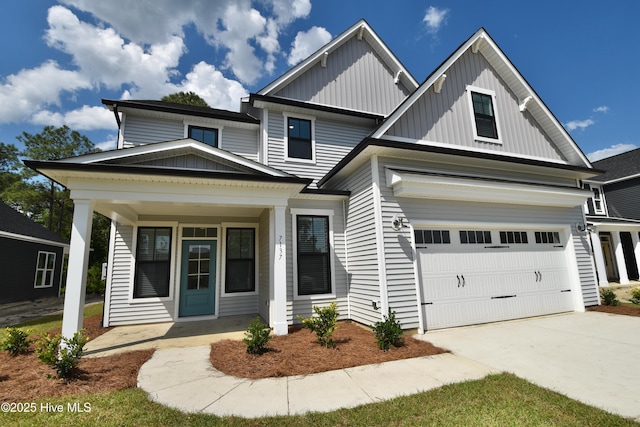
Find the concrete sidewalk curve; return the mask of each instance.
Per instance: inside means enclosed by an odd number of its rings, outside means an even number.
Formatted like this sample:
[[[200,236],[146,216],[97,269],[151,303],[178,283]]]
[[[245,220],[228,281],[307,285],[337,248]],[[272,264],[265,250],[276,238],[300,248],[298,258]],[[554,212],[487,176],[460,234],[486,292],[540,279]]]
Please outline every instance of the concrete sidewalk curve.
[[[479,379],[497,371],[476,362],[449,353],[337,370],[318,374],[254,380],[227,376],[213,368],[209,360],[210,345],[194,347],[160,349],[141,367],[138,377],[138,386],[147,392],[153,401],[187,412],[198,412],[225,416],[232,415],[250,418],[266,416],[303,414],[307,412],[325,412],[362,405],[429,390],[450,383]]]

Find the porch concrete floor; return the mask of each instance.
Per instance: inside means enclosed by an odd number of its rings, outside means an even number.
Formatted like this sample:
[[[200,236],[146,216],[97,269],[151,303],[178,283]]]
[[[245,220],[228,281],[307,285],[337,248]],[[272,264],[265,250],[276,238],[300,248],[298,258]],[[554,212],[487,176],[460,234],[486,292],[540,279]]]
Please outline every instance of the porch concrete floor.
[[[158,349],[200,346],[227,339],[242,339],[249,323],[257,314],[223,317],[212,320],[172,322],[138,325],[118,326],[98,337],[88,342],[85,347],[84,357],[98,357],[135,350],[148,349]]]

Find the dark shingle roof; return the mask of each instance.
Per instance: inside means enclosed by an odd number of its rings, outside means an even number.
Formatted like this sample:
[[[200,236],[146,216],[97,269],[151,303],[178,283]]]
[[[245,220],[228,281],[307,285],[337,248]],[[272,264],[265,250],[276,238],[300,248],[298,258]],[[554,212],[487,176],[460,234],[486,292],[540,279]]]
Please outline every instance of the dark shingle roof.
[[[591,163],[595,168],[607,171],[604,174],[591,179],[594,181],[601,182],[607,182],[633,176],[640,174],[640,148],[626,152]]]
[[[0,200],[0,231],[26,236],[28,236],[59,243],[68,244],[68,242],[41,225],[34,222],[24,215],[18,212]]]

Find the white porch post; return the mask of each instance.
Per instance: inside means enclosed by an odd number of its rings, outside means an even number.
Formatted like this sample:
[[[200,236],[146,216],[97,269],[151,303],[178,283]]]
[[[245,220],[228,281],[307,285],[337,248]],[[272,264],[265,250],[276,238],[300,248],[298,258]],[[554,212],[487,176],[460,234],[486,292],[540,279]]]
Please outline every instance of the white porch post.
[[[640,273],[640,239],[638,233],[638,231],[633,231],[632,229],[631,233],[634,251],[634,255],[636,260],[636,264],[638,268],[638,273]]]
[[[608,282],[605,262],[601,244],[598,233],[594,231],[590,231],[590,236],[594,254],[596,268],[598,275],[599,286],[604,287],[609,286]]]
[[[269,322],[276,335],[288,335],[288,328],[286,316],[287,296],[286,257],[286,239],[285,206],[275,206],[270,213],[270,220],[273,240],[271,249],[273,254],[272,261],[272,270],[270,312],[270,317]]]
[[[89,200],[74,200],[74,208],[67,276],[62,327],[62,336],[69,338],[82,328],[85,297],[87,267],[90,244],[94,202]]]
[[[628,284],[629,282],[628,275],[625,262],[624,254],[619,231],[613,231],[611,232],[613,240],[616,263],[618,269],[619,281],[620,284]]]

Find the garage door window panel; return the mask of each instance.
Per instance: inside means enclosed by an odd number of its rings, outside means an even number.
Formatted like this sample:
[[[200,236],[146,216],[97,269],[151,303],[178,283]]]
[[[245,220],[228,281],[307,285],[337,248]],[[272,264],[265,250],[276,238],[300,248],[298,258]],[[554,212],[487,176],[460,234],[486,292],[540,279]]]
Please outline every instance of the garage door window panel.
[[[421,247],[425,247],[425,245],[437,244],[438,245],[447,244],[451,244],[450,234],[449,230],[415,230],[415,235],[416,245],[421,245]]]
[[[501,244],[528,244],[528,237],[526,231],[500,231],[500,240]]]
[[[492,243],[491,232],[487,230],[459,230],[460,242],[462,244],[488,244]]]

